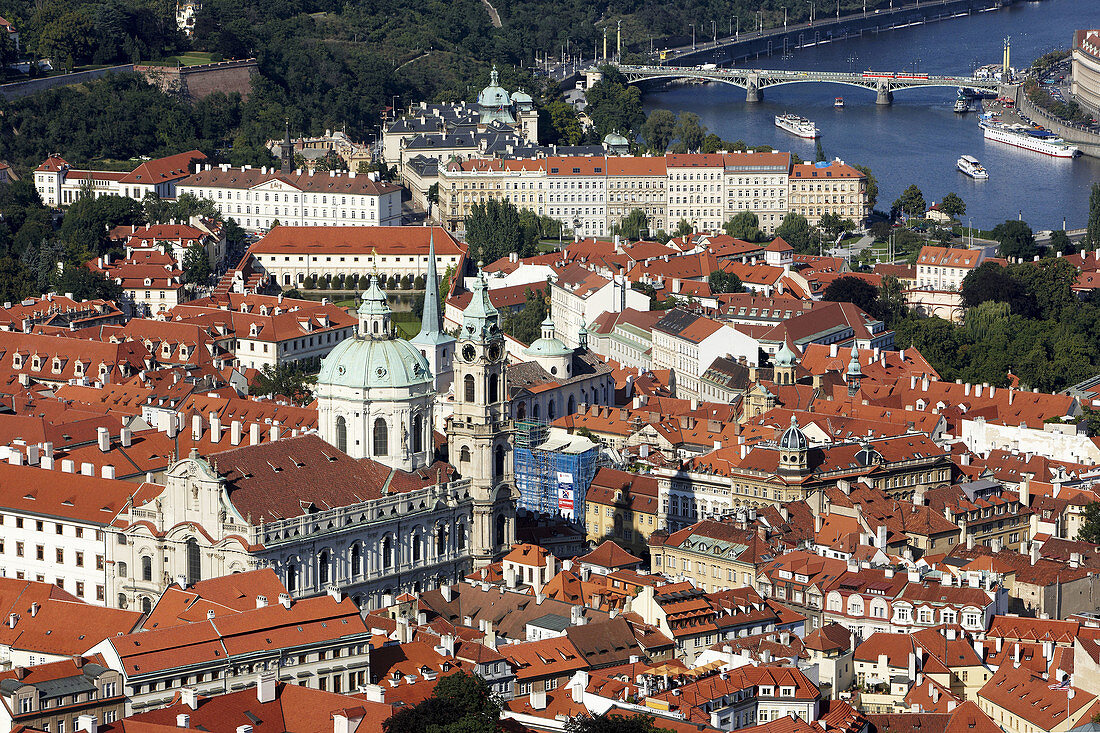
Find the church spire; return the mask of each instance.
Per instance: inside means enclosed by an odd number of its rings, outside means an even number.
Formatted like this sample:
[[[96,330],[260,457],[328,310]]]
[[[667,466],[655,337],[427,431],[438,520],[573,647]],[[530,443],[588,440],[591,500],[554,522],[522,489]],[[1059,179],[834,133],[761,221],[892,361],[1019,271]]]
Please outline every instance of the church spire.
[[[434,227],[430,227],[429,258],[425,289],[421,329],[416,338],[419,341],[431,341],[441,334],[440,297],[439,293],[436,258],[434,246]]]
[[[282,152],[281,169],[283,173],[289,173],[293,166],[293,146],[290,135],[289,126],[289,117],[285,118],[285,139],[282,148]]]

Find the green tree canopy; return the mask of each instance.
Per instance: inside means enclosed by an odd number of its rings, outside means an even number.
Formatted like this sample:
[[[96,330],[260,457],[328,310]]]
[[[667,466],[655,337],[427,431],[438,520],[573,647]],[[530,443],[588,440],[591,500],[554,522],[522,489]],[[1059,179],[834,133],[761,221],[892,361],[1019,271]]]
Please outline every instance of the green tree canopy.
[[[672,733],[671,730],[657,726],[654,717],[641,714],[627,715],[616,713],[606,713],[595,717],[579,716],[570,719],[566,724],[566,733]]]
[[[955,192],[948,192],[942,199],[939,204],[939,210],[943,213],[953,218],[957,218],[965,214],[966,210],[966,204]]]
[[[643,209],[633,209],[617,224],[612,225],[611,234],[617,234],[629,240],[640,240],[644,229],[648,234],[648,218]]]
[[[539,235],[537,218],[525,209],[526,217],[521,217],[521,213],[513,203],[492,198],[484,203],[474,204],[465,220],[466,237],[471,253],[488,263],[507,256],[514,251],[521,257],[532,256],[535,252],[537,239]]]
[[[492,694],[487,684],[477,676],[459,671],[439,679],[431,697],[415,705],[402,708],[383,723],[383,733],[495,733],[502,730],[500,720],[501,704]]]
[[[299,405],[307,404],[313,400],[310,385],[312,381],[303,369],[297,364],[281,364],[277,366],[266,364],[255,377],[250,390],[253,394],[260,395],[283,396],[289,398]]]
[[[737,275],[720,270],[713,270],[708,277],[708,282],[713,292],[718,293],[737,293],[743,291],[743,283]]]
[[[697,152],[701,149],[707,133],[706,128],[701,123],[698,114],[691,112],[681,112],[678,116],[673,135],[678,141],[673,149],[677,152]]]
[[[541,336],[541,325],[548,313],[544,292],[530,288],[525,288],[525,303],[523,308],[517,312],[510,311],[505,314],[501,328],[507,333],[523,343],[529,344]]]
[[[1000,243],[999,252],[1002,257],[1015,259],[1030,260],[1039,252],[1035,244],[1033,232],[1026,222],[1015,220],[1006,220],[1005,222],[996,226],[992,232],[992,238]]]
[[[1089,210],[1085,238],[1086,248],[1093,249],[1100,247],[1100,183],[1096,182],[1092,184],[1089,201]]]
[[[855,164],[853,167],[865,175],[868,201],[869,207],[873,210],[877,203],[877,198],[879,192],[877,178],[873,175],[871,170],[868,166]]]
[[[817,244],[814,231],[805,216],[792,212],[786,215],[775,233],[777,237],[781,237],[785,241],[797,252],[805,254],[816,253]]]
[[[212,273],[207,252],[202,244],[196,241],[191,244],[185,252],[182,264],[183,274],[183,280],[188,283],[199,284],[205,284]]]
[[[878,288],[863,278],[849,275],[840,277],[832,281],[826,288],[821,298],[827,301],[852,303],[868,314],[877,315],[877,301],[879,293]]]
[[[1060,253],[1066,255],[1073,254],[1078,250],[1068,236],[1065,230],[1056,230],[1052,232],[1050,242],[1050,248],[1052,252]]]
[[[1077,539],[1086,542],[1096,544],[1100,544],[1100,502],[1091,502],[1085,506],[1082,524],[1078,531]]]
[[[547,102],[542,111],[548,119],[549,124],[544,124],[540,118],[540,131],[544,131],[543,143],[548,144],[579,145],[584,134],[575,109],[566,101],[558,99]]]
[[[915,184],[910,184],[894,202],[892,206],[893,209],[909,216],[922,216],[925,212],[927,207],[922,193],[919,187]]]
[[[657,109],[650,112],[641,128],[641,135],[650,151],[656,154],[661,154],[665,153],[674,135],[677,122],[676,117],[671,111],[663,109]]]
[[[759,226],[759,222],[758,218],[754,212],[750,210],[746,210],[735,215],[722,226],[726,234],[735,238],[750,242],[761,241],[762,235]]]
[[[606,66],[600,68],[603,77],[586,91],[586,113],[596,129],[598,135],[601,139],[609,133],[616,132],[630,137],[639,130],[646,118],[642,110],[640,90],[636,87],[627,84],[626,79],[616,67]]]
[[[960,290],[964,305],[970,308],[987,301],[994,301],[1007,304],[1014,313],[1027,316],[1033,315],[1036,310],[1035,301],[1023,283],[1013,276],[1008,269],[995,262],[987,262],[969,272],[962,282]]]

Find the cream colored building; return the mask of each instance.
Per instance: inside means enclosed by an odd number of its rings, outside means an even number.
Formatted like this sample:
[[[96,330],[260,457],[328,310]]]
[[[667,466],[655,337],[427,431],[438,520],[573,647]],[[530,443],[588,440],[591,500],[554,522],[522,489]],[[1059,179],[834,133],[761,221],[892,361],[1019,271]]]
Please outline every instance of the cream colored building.
[[[843,218],[849,218],[858,224],[871,213],[867,195],[867,180],[863,173],[837,159],[830,163],[805,163],[792,166],[789,179],[789,209],[806,217],[812,226],[816,226],[823,214],[832,213]]]
[[[1075,32],[1072,55],[1071,92],[1076,100],[1083,103],[1094,111],[1100,110],[1100,30],[1079,30]]]

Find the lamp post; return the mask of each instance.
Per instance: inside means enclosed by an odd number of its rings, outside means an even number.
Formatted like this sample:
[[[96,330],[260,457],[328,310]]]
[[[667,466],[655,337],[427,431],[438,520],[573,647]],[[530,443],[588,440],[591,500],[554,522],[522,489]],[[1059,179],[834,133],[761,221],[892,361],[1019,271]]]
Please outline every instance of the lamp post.
[[[758,9],[757,14],[758,25],[757,23],[758,34],[762,34],[762,11]]]
[[[694,51],[696,48],[696,43],[695,36],[696,24],[692,22],[690,25],[692,29],[692,50]]]
[[[788,10],[786,6],[783,6],[784,16],[784,24],[783,22],[784,32],[787,28],[788,20]]]
[[[712,31],[713,41],[714,45],[717,45],[716,20],[712,20]]]
[[[815,11],[815,4],[814,0],[811,0],[811,4],[809,20],[809,25],[812,26],[814,21]]]

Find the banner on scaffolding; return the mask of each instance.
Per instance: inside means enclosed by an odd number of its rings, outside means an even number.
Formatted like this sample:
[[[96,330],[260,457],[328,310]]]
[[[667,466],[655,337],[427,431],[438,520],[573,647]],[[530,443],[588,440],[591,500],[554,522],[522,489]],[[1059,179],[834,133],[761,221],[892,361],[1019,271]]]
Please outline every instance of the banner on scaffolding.
[[[573,477],[571,473],[557,472],[558,486],[558,508],[564,515],[572,517],[574,510]]]

